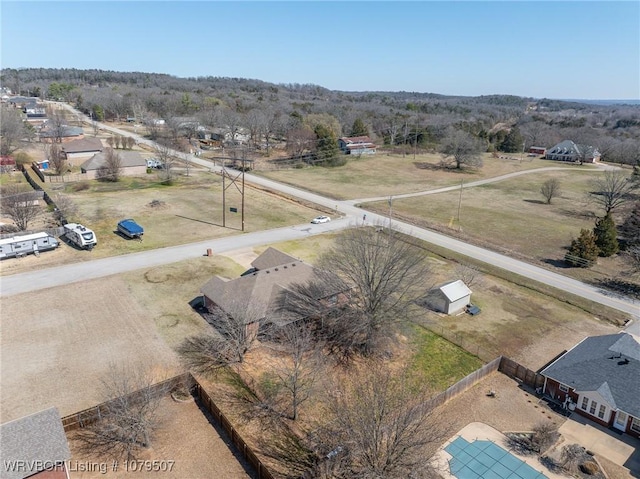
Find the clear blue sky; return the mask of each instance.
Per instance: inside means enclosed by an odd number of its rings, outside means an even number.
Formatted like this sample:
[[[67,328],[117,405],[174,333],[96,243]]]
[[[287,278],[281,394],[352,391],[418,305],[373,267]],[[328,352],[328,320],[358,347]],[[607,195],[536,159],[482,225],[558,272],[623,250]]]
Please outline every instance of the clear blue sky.
[[[457,95],[508,94],[533,97],[591,99],[640,99],[640,5],[639,1],[603,2],[588,1],[408,2],[315,2],[111,1],[38,2],[1,0],[1,67],[52,67],[165,73],[177,76],[212,76],[253,78],[276,83],[311,83],[335,90],[362,91],[373,90],[430,92]]]

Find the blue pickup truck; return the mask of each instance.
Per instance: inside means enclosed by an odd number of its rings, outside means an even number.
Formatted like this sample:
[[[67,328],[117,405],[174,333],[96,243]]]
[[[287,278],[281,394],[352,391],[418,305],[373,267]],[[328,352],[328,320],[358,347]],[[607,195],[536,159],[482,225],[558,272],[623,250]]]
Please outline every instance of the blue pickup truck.
[[[124,219],[118,223],[117,228],[118,232],[129,238],[134,239],[141,239],[145,230],[132,219]]]

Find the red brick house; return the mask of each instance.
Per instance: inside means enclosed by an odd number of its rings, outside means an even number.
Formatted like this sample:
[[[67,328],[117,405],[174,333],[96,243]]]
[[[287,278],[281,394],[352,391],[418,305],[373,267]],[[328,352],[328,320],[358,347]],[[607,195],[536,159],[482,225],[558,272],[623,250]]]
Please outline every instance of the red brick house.
[[[634,335],[622,332],[617,334],[588,337],[561,356],[540,372],[545,379],[543,393],[562,403],[571,410],[603,426],[613,428],[640,439],[640,344]]]

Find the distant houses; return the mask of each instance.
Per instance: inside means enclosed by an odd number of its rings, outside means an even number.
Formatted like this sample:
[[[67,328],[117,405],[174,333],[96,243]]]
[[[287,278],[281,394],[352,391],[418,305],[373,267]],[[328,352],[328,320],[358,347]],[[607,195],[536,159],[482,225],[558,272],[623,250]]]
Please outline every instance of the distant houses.
[[[343,153],[353,155],[372,154],[376,154],[377,147],[368,136],[360,136],[356,137],[343,137],[338,140],[339,147]]]

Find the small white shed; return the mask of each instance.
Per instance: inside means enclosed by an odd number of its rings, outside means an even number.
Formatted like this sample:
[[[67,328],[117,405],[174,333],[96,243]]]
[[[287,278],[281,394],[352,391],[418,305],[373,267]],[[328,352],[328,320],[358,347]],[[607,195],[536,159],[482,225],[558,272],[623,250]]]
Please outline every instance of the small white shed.
[[[438,309],[447,314],[454,314],[462,310],[470,303],[470,299],[472,292],[462,280],[457,280],[440,286],[438,290],[442,301],[438,301]]]

